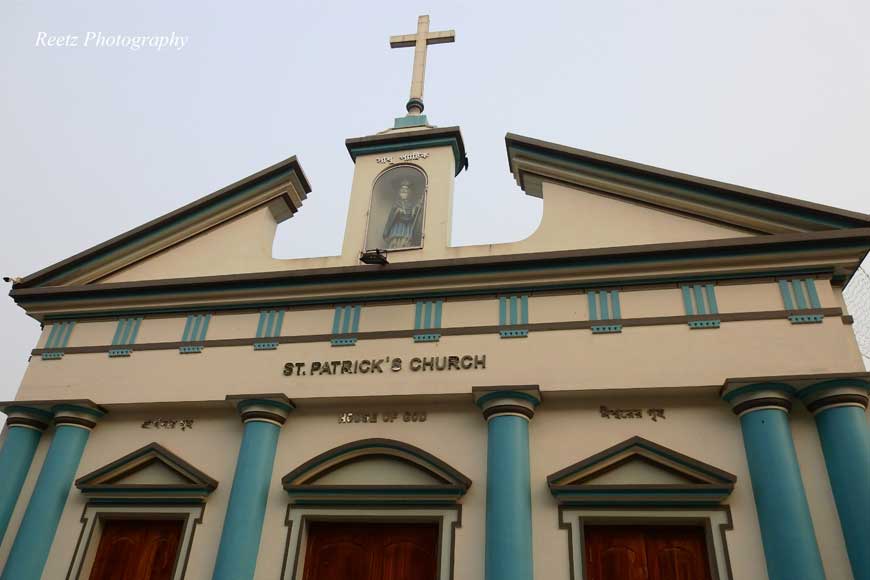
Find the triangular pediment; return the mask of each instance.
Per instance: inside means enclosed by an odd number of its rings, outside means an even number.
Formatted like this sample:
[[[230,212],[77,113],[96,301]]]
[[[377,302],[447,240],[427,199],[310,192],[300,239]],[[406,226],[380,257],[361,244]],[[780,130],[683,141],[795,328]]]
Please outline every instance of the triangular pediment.
[[[411,503],[418,502],[453,503],[464,494],[471,484],[470,480],[458,471],[441,460],[417,447],[395,440],[376,438],[352,442],[327,451],[302,464],[282,478],[282,484],[294,503],[307,503],[353,501],[378,501],[382,503]]]
[[[640,437],[634,437],[548,476],[548,482],[551,492],[561,504],[582,505],[628,505],[677,504],[694,505],[719,503],[732,492],[736,477],[725,471]]]
[[[205,275],[196,271],[196,263],[204,261],[218,261],[222,264],[243,263],[252,259],[252,252],[262,249],[269,258],[276,225],[294,215],[311,189],[296,157],[291,157],[143,225],[28,276],[15,283],[17,288],[80,285],[101,281],[114,281],[117,273],[150,261],[149,268],[167,269],[166,256],[171,253],[170,263],[180,261],[193,264],[188,276]],[[236,273],[208,269],[209,274]]]
[[[507,134],[506,141],[510,169],[519,185],[529,195],[545,198],[546,184],[559,184],[573,188],[696,218],[716,224],[762,235],[870,227],[870,217],[863,214],[671,171],[514,134]],[[626,227],[614,223],[612,227]]]
[[[78,479],[75,485],[83,492],[90,495],[105,495],[113,497],[148,495],[160,494],[193,498],[203,498],[217,487],[217,481],[191,465],[158,443],[150,443]]]

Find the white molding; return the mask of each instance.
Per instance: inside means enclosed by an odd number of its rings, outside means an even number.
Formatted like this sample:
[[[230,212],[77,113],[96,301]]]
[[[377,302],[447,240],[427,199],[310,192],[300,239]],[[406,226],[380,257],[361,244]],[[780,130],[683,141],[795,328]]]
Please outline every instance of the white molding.
[[[648,508],[644,509],[630,508],[611,508],[567,507],[560,510],[560,526],[569,530],[572,569],[571,574],[572,580],[586,580],[584,567],[585,557],[585,546],[583,528],[587,523],[634,523],[641,525],[668,524],[667,520],[673,520],[673,524],[688,523],[698,523],[704,525],[712,576],[713,580],[732,580],[725,531],[732,528],[730,512],[726,505],[718,508]]]
[[[406,522],[435,522],[439,523],[438,560],[438,571],[437,580],[451,580],[453,575],[454,531],[461,523],[461,506],[451,506],[427,508],[423,507],[394,508],[390,507],[345,507],[341,506],[309,507],[301,507],[289,506],[285,524],[289,527],[287,543],[283,565],[282,580],[302,580],[303,576],[308,528],[308,522],[339,520],[373,523]]]
[[[131,505],[87,504],[81,518],[83,526],[66,580],[86,580],[90,574],[102,532],[101,521],[109,519],[180,519],[184,522],[172,578],[172,580],[182,580],[185,573],[195,526],[202,521],[205,505]]]

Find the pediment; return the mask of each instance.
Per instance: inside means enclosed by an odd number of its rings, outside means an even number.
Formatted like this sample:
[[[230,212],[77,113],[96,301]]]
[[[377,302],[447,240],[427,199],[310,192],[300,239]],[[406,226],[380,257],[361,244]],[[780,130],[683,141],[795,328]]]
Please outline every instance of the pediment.
[[[106,496],[115,498],[146,495],[151,496],[156,495],[202,499],[217,487],[218,482],[191,465],[158,443],[150,443],[78,479],[75,484],[82,492],[92,496]]]
[[[291,217],[301,206],[311,188],[296,157],[291,157],[143,225],[28,276],[15,283],[17,288],[81,285],[102,281],[122,281],[117,273],[134,269],[147,262],[149,268],[165,269],[170,263],[185,262],[194,266],[187,276],[204,275],[196,269],[196,264],[204,262],[227,264],[250,262],[258,251],[269,258],[277,224]],[[209,274],[228,274],[237,272],[208,270]]]
[[[606,196],[698,218],[727,227],[734,227],[759,234],[792,233],[870,227],[870,217],[863,214],[671,171],[518,135],[508,134],[506,140],[510,170],[521,188],[531,196],[544,197],[546,183],[561,184]]]
[[[419,448],[399,441],[376,438],[352,442],[327,451],[302,464],[282,478],[282,483],[293,503],[300,504],[364,501],[384,503],[453,503],[466,493],[472,481],[443,461]]]
[[[547,478],[551,492],[562,505],[684,505],[707,505],[720,503],[733,489],[737,477],[725,471],[640,437],[634,437],[556,472]]]

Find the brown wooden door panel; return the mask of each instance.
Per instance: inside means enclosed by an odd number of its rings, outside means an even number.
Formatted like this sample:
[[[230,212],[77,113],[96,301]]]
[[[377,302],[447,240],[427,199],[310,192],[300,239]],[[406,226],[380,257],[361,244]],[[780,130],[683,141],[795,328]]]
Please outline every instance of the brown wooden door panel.
[[[433,524],[377,524],[342,522],[313,522],[309,524],[307,545],[303,576],[304,580],[435,580],[437,565],[437,526]]]
[[[170,580],[178,553],[183,522],[179,520],[105,520],[102,525],[103,530],[90,576],[90,580]]]
[[[584,528],[587,580],[710,580],[704,529],[696,526],[588,526]]]

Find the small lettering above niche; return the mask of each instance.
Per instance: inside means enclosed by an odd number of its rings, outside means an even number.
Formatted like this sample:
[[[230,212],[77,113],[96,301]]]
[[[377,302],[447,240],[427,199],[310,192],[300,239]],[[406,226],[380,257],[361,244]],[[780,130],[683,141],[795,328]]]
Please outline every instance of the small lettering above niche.
[[[426,196],[426,177],[421,169],[410,165],[400,165],[387,170],[378,177],[373,188],[364,250],[398,250],[420,248],[423,242],[423,227]]]

